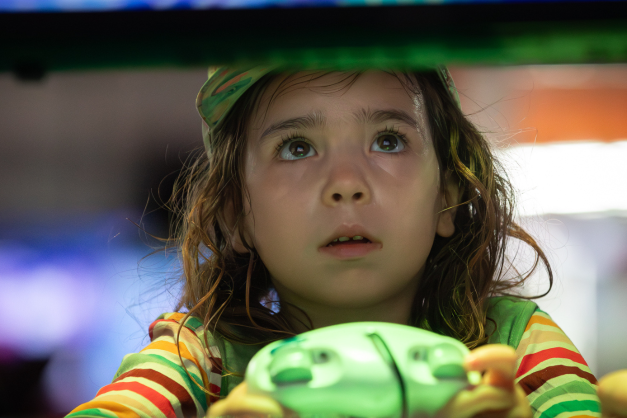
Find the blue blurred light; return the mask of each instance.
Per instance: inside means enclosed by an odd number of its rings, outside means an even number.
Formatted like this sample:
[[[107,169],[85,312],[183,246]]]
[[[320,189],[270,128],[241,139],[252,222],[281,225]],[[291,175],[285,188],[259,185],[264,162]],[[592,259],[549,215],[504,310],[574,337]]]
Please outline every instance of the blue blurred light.
[[[454,4],[509,3],[521,3],[542,2],[546,3],[567,2],[573,2],[571,0],[438,0],[0,0],[0,12],[57,12],[80,11],[162,10],[192,9],[229,8],[306,7],[320,7],[337,6],[341,7],[368,6]],[[587,0],[574,0],[583,2]]]
[[[151,252],[142,233],[119,213],[93,218],[65,218],[52,222],[0,224],[4,236],[0,241],[0,334],[0,351],[10,352],[24,359],[49,359],[43,382],[49,398],[57,412],[65,412],[94,397],[98,389],[111,381],[125,354],[136,352],[148,343],[148,326],[160,313],[173,310],[178,287],[166,279],[178,276],[176,260],[161,253],[144,259]]]

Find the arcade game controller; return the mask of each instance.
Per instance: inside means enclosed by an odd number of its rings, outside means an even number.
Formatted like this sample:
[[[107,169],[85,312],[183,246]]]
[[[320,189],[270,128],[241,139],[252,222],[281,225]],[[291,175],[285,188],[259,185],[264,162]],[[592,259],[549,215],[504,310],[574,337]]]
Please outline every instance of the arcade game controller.
[[[433,416],[457,392],[473,384],[478,384],[481,378],[477,372],[466,373],[462,363],[469,351],[460,341],[425,330],[403,325],[374,322],[358,322],[332,326],[310,331],[291,338],[272,343],[260,350],[250,362],[246,371],[246,379],[250,392],[270,396],[283,405],[296,411],[302,416],[341,416],[382,418],[418,416]]]

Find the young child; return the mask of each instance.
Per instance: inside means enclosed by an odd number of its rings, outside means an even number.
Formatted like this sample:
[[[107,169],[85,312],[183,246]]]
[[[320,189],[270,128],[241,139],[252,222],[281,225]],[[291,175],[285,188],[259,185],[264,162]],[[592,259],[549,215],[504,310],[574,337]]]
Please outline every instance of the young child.
[[[164,314],[149,327],[151,343],[139,353],[126,356],[111,385],[101,388],[95,399],[74,409],[68,417],[245,416],[289,415],[293,413],[269,398],[248,393],[242,376],[251,357],[267,343],[316,328],[354,321],[381,321],[416,326],[459,339],[471,349],[465,368],[484,372],[482,384],[461,392],[439,413],[443,417],[593,417],[601,415],[595,380],[583,358],[557,325],[531,301],[502,295],[521,284],[530,273],[507,279],[506,245],[514,238],[530,246],[537,256],[533,268],[542,262],[553,280],[546,256],[531,237],[513,221],[514,201],[511,188],[493,157],[486,139],[464,118],[450,73],[444,68],[414,73],[383,71],[330,72],[324,71],[279,72],[267,67],[243,68],[222,67],[212,70],[197,99],[207,156],[196,161],[179,189],[186,200],[177,234],[185,280],[178,313]]]

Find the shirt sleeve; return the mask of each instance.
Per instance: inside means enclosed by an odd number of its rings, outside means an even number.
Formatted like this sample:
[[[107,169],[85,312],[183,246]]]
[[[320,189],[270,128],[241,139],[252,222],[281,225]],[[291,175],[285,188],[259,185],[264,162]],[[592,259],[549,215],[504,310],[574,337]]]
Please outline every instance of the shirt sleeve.
[[[184,368],[181,363],[176,344],[176,336],[184,314],[178,313],[162,314],[149,328],[151,343],[139,352],[125,356],[121,365],[112,383],[101,388],[94,399],[75,408],[67,417],[145,418],[204,417],[209,405],[219,399],[204,392],[201,387],[208,388],[211,393],[218,395],[220,391],[222,366],[218,346],[212,343],[214,339],[208,338],[209,346],[205,347],[202,322],[196,318],[190,316],[180,333],[179,346]]]
[[[570,340],[545,312],[536,309],[528,323],[522,338],[517,348],[518,364],[516,380],[525,391],[535,418],[577,418],[600,417],[600,403],[596,391],[597,380],[591,372],[586,362]]]

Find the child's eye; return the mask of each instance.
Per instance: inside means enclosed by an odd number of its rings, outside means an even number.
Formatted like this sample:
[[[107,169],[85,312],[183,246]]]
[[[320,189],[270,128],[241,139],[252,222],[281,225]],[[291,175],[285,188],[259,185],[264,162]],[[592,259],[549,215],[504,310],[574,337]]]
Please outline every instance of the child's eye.
[[[315,151],[312,146],[302,138],[285,138],[282,142],[277,148],[279,154],[279,158],[283,160],[292,160],[301,159],[315,155]]]
[[[378,135],[373,144],[371,150],[374,151],[381,151],[387,153],[397,153],[405,149],[405,143],[407,142],[404,135],[394,131],[388,131],[386,130]]]

